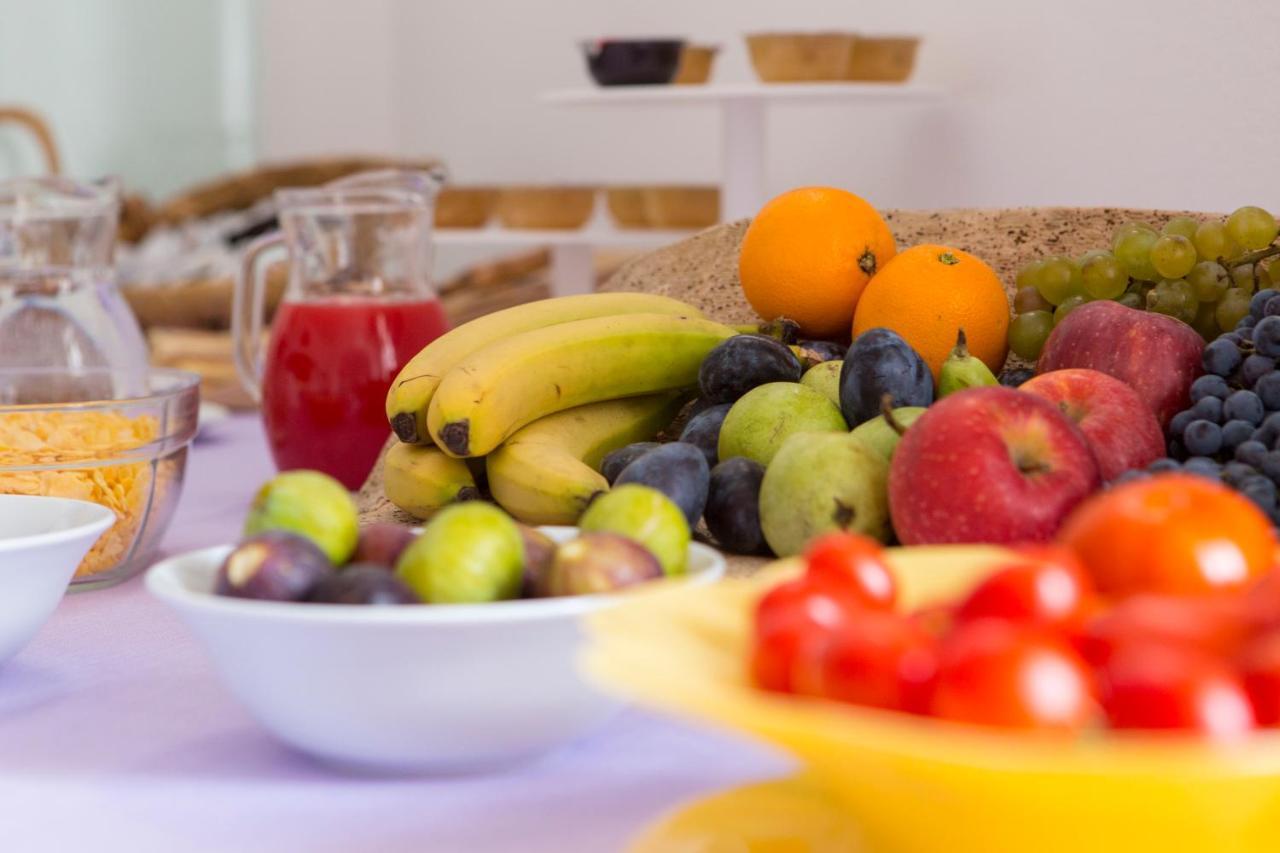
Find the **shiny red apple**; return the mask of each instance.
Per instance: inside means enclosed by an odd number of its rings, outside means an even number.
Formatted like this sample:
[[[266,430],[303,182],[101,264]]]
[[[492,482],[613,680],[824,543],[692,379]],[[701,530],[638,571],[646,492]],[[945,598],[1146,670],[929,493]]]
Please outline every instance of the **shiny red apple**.
[[[1006,387],[981,387],[954,393],[931,406],[904,434],[894,454],[890,468],[889,491],[891,515],[898,538],[903,544],[1044,542],[1050,540],[1068,513],[1101,484],[1095,457],[1080,429],[1056,406],[1039,397]]]

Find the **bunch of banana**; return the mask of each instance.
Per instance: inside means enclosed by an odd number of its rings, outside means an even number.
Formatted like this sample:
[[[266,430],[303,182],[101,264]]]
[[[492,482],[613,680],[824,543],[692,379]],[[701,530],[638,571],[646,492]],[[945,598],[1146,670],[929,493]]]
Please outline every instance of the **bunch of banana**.
[[[488,483],[494,500],[514,516],[529,524],[573,524],[595,495],[608,489],[608,484],[598,469],[606,454],[630,443],[649,439],[672,421],[681,403],[681,395],[670,393],[592,403],[549,415],[518,430],[487,458]]]
[[[505,309],[473,320],[441,336],[427,346],[404,366],[390,387],[386,406],[387,416],[393,430],[402,442],[414,444],[430,443],[427,425],[427,409],[437,388],[446,375],[465,358],[490,345],[523,333],[564,323],[591,318],[640,313],[701,318],[701,313],[690,305],[668,297],[641,293],[594,293],[542,300]]]
[[[414,445],[397,442],[386,452],[383,469],[384,491],[388,500],[412,516],[424,520],[451,503],[480,498],[482,494],[466,461],[449,456],[434,446]]]

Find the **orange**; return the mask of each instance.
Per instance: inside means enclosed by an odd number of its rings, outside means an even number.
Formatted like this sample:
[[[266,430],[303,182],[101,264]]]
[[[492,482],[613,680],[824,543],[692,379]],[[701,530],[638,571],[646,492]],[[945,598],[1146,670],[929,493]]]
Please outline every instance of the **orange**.
[[[868,281],[896,252],[894,238],[885,222],[870,204],[850,192],[828,187],[805,187],[789,191],[769,201],[753,219],[743,239],[739,259],[739,273],[744,295],[755,311],[767,322],[782,317],[795,321],[806,337],[825,339],[844,337],[858,301]]]
[[[1085,501],[1067,518],[1057,541],[1076,552],[1101,594],[1120,597],[1142,592],[1181,595],[1199,595],[1241,589],[1271,568],[1276,539],[1268,518],[1248,499],[1222,485],[1194,475],[1164,474],[1111,488]]]
[[[897,254],[868,284],[859,301],[852,326],[855,337],[872,328],[883,327],[898,333],[929,365],[937,381],[942,364],[955,346],[959,329],[964,328],[969,351],[998,374],[1006,358],[1010,308],[1004,289],[994,270],[976,256],[954,248],[927,244],[916,246]]]

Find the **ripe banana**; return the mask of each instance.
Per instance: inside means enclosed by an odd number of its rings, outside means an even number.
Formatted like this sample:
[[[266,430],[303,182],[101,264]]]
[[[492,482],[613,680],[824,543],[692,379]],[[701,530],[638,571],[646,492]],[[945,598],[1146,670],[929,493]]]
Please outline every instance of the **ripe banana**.
[[[736,334],[733,329],[708,320],[651,313],[620,315],[579,320],[519,334],[491,345],[460,361],[438,386],[427,411],[430,436],[445,452],[458,457],[486,455],[522,426],[554,412],[598,401],[674,390],[695,386],[701,361],[718,343]]]
[[[416,446],[397,442],[388,451],[384,460],[383,475],[385,496],[396,506],[418,519],[426,519],[442,508],[452,503],[480,498],[481,494],[466,461],[451,457],[433,446]]]
[[[483,347],[520,333],[575,320],[620,314],[655,313],[701,318],[701,312],[689,305],[668,297],[642,293],[594,293],[535,301],[485,315],[448,332],[426,346],[404,366],[391,385],[386,402],[386,413],[392,428],[401,441],[417,444],[429,442],[426,420],[427,407],[439,383],[450,369],[467,356]]]
[[[595,494],[608,490],[607,480],[597,471],[605,455],[622,446],[650,438],[670,423],[677,413],[682,399],[679,394],[662,394],[592,403],[552,414],[523,427],[487,457],[489,486],[494,499],[514,517],[528,524],[573,524]]]

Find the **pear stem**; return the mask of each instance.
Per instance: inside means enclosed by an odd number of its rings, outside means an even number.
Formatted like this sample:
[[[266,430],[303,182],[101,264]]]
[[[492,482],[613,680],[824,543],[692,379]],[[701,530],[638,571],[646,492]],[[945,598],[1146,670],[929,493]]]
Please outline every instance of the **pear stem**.
[[[907,428],[898,421],[893,413],[893,396],[887,393],[882,395],[881,402],[881,413],[889,427],[894,430],[900,438],[906,432]]]
[[[958,331],[955,347],[952,352],[952,358],[964,359],[969,357],[969,352],[967,348],[967,338],[962,326]]]

